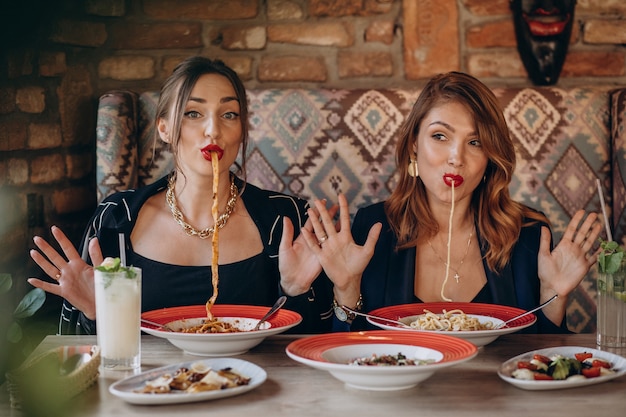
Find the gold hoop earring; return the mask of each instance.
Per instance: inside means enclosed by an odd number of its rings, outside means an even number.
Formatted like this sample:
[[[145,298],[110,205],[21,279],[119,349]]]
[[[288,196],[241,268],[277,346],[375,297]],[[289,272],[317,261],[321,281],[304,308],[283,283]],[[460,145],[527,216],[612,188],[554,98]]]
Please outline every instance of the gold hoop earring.
[[[419,172],[418,168],[417,161],[416,159],[411,158],[409,162],[408,169],[408,175],[415,178],[419,176]]]

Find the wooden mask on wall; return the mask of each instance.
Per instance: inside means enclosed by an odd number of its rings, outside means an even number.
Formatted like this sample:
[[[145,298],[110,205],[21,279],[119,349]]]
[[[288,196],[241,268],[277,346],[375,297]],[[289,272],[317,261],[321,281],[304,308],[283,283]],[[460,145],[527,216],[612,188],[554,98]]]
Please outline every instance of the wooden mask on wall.
[[[567,53],[573,23],[576,0],[510,0],[510,5],[513,15],[518,51],[530,78],[535,85],[552,85],[557,82]]]

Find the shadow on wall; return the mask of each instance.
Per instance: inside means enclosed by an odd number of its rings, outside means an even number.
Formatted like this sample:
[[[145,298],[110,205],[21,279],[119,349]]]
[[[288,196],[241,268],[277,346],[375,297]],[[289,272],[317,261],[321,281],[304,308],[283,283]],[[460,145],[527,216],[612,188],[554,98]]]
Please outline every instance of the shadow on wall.
[[[25,0],[23,1],[4,1],[0,7],[0,51],[27,46],[36,45],[41,39],[46,39],[46,35],[49,31],[53,20],[49,17],[59,8],[55,1],[43,0]]]

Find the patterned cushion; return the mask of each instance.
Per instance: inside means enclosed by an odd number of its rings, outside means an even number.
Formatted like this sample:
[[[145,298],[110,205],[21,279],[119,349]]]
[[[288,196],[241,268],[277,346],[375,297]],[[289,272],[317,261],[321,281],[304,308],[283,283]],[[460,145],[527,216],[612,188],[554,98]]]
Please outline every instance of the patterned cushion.
[[[418,90],[388,89],[357,89],[347,90],[309,89],[253,89],[248,91],[250,114],[250,143],[248,149],[247,179],[264,188],[285,192],[308,199],[325,198],[335,202],[338,191],[346,194],[353,213],[360,207],[385,199],[395,185],[397,172],[394,149],[399,127],[419,94]],[[626,159],[626,89],[612,94],[610,89],[600,87],[578,88],[533,87],[493,89],[502,105],[518,154],[518,161],[511,189],[514,198],[544,212],[552,223],[555,240],[559,240],[571,216],[579,209],[600,211],[596,179],[601,181],[607,206],[612,212],[615,239],[623,240],[626,227],[625,197]],[[98,115],[97,180],[99,200],[114,191],[143,185],[151,182],[173,169],[171,154],[160,140],[155,141],[154,116],[158,92],[147,92],[140,94],[118,91],[102,96]],[[595,332],[595,269],[574,293],[568,308],[568,324],[573,331]]]

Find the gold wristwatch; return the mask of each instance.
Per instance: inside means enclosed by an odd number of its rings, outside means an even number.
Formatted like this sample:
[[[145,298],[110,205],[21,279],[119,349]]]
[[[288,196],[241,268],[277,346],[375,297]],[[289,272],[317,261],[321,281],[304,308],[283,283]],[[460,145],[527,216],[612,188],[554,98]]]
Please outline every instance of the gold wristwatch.
[[[357,314],[351,311],[345,309],[343,306],[339,305],[335,298],[333,301],[333,308],[336,318],[341,321],[351,323],[356,318]],[[355,307],[353,310],[359,312],[362,310],[363,305],[363,301],[362,294],[359,294],[359,297]]]

